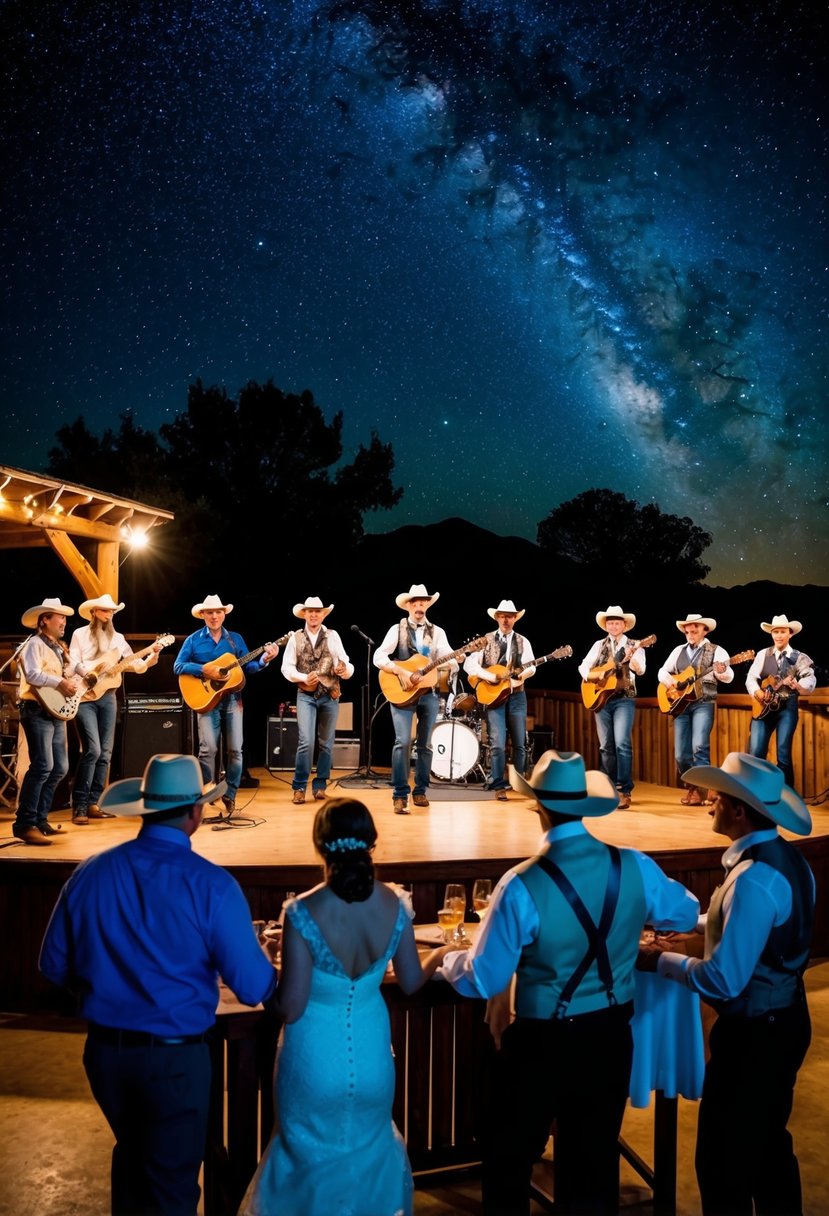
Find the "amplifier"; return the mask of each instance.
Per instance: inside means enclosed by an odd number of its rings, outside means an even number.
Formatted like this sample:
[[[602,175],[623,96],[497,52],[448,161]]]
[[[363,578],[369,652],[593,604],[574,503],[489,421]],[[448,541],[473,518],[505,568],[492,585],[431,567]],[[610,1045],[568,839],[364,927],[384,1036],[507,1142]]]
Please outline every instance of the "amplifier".
[[[141,776],[150,758],[159,753],[188,754],[191,749],[189,718],[180,695],[135,694],[127,696],[125,710],[120,722],[120,737],[116,734],[112,766],[122,778]]]
[[[266,767],[270,770],[293,770],[295,766],[298,741],[298,725],[296,719],[288,717],[269,716],[267,722],[266,754],[265,759]]]

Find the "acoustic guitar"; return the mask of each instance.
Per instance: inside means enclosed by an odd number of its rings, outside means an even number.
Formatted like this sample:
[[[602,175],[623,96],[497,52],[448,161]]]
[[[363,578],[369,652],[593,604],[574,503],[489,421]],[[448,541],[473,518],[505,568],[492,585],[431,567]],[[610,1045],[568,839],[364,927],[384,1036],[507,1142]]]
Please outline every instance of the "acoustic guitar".
[[[484,648],[488,639],[483,635],[450,654],[446,654],[432,660],[418,653],[405,660],[395,660],[396,665],[410,673],[419,673],[421,678],[417,685],[408,688],[404,687],[400,676],[395,672],[380,670],[379,679],[381,690],[389,702],[399,708],[405,708],[411,706],[426,692],[437,685],[437,667]]]
[[[117,650],[108,651],[90,666],[90,672],[97,676],[96,683],[83,694],[82,701],[96,701],[106,692],[121,685],[122,672],[129,670],[134,661],[149,657],[157,646],[164,648],[175,643],[175,635],[165,634],[157,637],[155,642],[130,656],[123,658]]]
[[[699,671],[692,666],[688,666],[675,676],[675,684],[669,687],[659,682],[657,689],[657,698],[660,710],[674,717],[679,717],[691,703],[699,699],[701,692],[701,679]],[[731,665],[752,661],[756,655],[752,649],[727,657],[726,664]]]
[[[256,658],[271,644],[281,647],[285,645],[291,636],[290,631],[274,643],[267,643],[241,656],[226,653],[216,660],[225,678],[220,680],[186,674],[179,675],[178,680],[180,689],[186,704],[196,712],[205,713],[215,708],[223,697],[244,687],[245,681],[243,669],[244,665]]]
[[[780,709],[782,704],[786,701],[793,690],[788,685],[784,690],[784,682],[788,677],[789,672],[786,676],[769,676],[762,680],[760,687],[763,693],[763,700],[759,701],[756,697],[752,697],[752,719],[761,719]]]
[[[570,657],[573,652],[571,646],[566,645],[544,656],[530,660],[511,670],[505,665],[497,664],[483,669],[498,677],[497,683],[491,683],[478,676],[469,676],[470,683],[475,690],[475,695],[479,704],[488,708],[497,707],[507,699],[511,691],[511,680],[517,674],[531,666],[539,666],[549,661]]]
[[[598,712],[616,692],[623,690],[629,682],[629,673],[627,669],[631,657],[636,650],[649,647],[655,643],[656,635],[652,634],[639,641],[628,643],[632,648],[630,657],[620,663],[613,659],[602,665],[591,670],[592,679],[582,681],[581,690],[583,705],[594,712]]]

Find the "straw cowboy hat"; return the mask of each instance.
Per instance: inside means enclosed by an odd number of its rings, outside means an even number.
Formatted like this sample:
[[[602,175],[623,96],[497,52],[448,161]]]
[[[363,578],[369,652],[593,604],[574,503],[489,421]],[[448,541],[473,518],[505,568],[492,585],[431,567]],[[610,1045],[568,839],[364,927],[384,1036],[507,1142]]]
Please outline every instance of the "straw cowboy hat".
[[[583,757],[577,752],[562,752],[552,749],[544,752],[534,767],[531,778],[527,780],[518,773],[514,766],[510,766],[510,782],[515,789],[537,800],[547,809],[576,818],[604,816],[618,807],[619,796],[609,778],[600,771],[586,771]]]
[[[39,617],[44,614],[56,613],[68,617],[74,615],[74,608],[63,605],[58,598],[44,599],[42,604],[29,608],[20,619],[25,628],[32,628],[36,627]]]
[[[190,613],[195,617],[203,617],[205,611],[222,611],[229,615],[233,610],[234,604],[223,604],[219,597],[215,595],[208,595],[203,602],[193,606]]]
[[[304,603],[295,604],[293,608],[293,614],[298,617],[305,618],[308,610],[313,609],[321,611],[323,615],[323,620],[331,612],[334,606],[333,604],[325,607],[319,597],[308,597]]]
[[[100,807],[120,816],[136,816],[201,805],[219,798],[227,789],[226,781],[221,781],[204,790],[200,765],[196,757],[177,754],[157,754],[150,759],[141,778],[129,778],[116,781],[105,790],[99,802]]]
[[[79,607],[78,611],[80,616],[87,620],[91,620],[95,609],[107,610],[111,610],[115,613],[120,612],[125,607],[124,603],[115,604],[111,596],[107,593],[94,599],[90,599],[83,602]]]
[[[439,599],[440,593],[434,593],[430,595],[424,584],[413,584],[408,591],[397,596],[395,601],[398,607],[402,609],[406,608],[409,602],[415,599],[428,600],[427,609]]]
[[[520,620],[524,615],[526,610],[517,610],[512,600],[502,599],[497,608],[488,608],[487,612],[490,617],[494,619],[501,613],[512,614],[516,615],[516,621]]]
[[[684,632],[685,626],[691,624],[700,624],[704,626],[709,633],[716,629],[717,623],[715,619],[692,613],[688,615],[685,620],[677,620],[676,625],[680,632]]]
[[[596,622],[602,630],[606,629],[606,623],[608,618],[622,619],[626,630],[633,628],[636,622],[636,616],[631,613],[624,613],[622,609],[619,605],[611,605],[603,612],[599,611],[596,615]]]
[[[785,614],[774,616],[771,622],[761,622],[761,629],[770,634],[774,628],[785,628],[789,629],[792,636],[800,632],[802,628],[801,622],[795,620],[789,621]]]
[[[730,752],[720,767],[704,766],[693,767],[681,775],[688,784],[726,794],[745,803],[781,827],[798,835],[809,835],[813,826],[807,806],[793,790],[784,783],[782,772],[771,762],[745,753]]]

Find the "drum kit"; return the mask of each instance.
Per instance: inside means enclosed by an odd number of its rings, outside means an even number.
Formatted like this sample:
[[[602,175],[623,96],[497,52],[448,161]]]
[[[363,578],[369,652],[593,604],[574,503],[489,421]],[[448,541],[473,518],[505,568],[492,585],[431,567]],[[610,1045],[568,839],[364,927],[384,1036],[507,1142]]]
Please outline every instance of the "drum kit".
[[[486,781],[485,767],[489,767],[489,746],[486,736],[486,726],[482,711],[473,693],[465,689],[458,673],[440,669],[438,676],[439,713],[432,735],[432,754],[431,775],[438,780],[466,783]]]

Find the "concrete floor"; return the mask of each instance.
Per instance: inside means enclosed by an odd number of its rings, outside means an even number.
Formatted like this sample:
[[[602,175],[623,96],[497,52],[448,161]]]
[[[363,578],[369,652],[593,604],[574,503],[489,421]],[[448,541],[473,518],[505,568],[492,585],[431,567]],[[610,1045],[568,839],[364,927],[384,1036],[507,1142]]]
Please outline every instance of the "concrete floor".
[[[109,1211],[109,1161],[112,1141],[110,1131],[89,1092],[81,1061],[84,1038],[80,1032],[63,1029],[52,1019],[36,1019],[10,1015],[0,1017],[0,1216],[101,1216]],[[829,1211],[829,981],[829,960],[809,969],[807,981],[814,1031],[811,1049],[799,1077],[791,1126],[801,1166],[806,1216],[825,1216]],[[681,1101],[678,1144],[678,1216],[698,1216],[700,1210],[692,1166],[697,1104]],[[450,1213],[479,1214],[479,1187],[474,1177],[416,1193],[416,1216],[446,1216]],[[651,1112],[628,1110],[623,1135],[646,1159],[650,1159]],[[648,1193],[624,1163],[622,1169],[622,1201],[625,1206],[647,1202]]]

